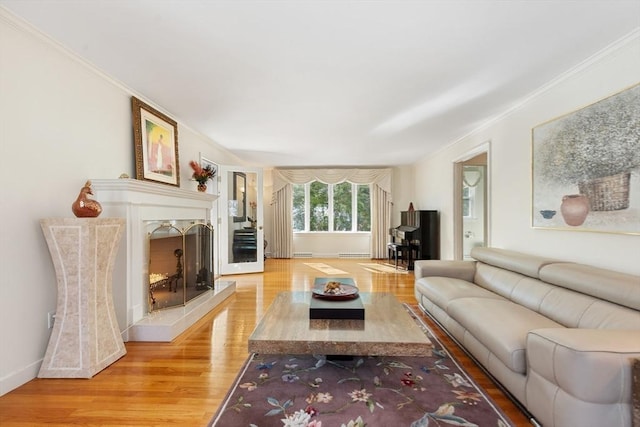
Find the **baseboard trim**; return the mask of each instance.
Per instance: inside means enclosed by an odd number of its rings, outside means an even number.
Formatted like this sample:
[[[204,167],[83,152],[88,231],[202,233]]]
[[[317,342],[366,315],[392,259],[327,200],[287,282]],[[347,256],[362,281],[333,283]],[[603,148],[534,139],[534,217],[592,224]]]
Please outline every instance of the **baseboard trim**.
[[[43,359],[41,359],[17,371],[5,376],[0,379],[0,397],[36,378],[41,366]]]

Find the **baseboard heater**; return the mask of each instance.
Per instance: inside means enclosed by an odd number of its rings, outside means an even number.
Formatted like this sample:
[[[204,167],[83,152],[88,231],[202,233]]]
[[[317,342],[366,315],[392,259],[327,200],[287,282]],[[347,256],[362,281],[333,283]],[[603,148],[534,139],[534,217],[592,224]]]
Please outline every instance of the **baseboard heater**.
[[[370,259],[371,255],[368,253],[339,253],[337,258],[363,258]]]
[[[367,259],[371,259],[371,255],[368,253],[340,253],[336,254],[334,253],[330,254],[316,253],[315,257],[320,258],[350,258]],[[315,258],[313,253],[309,252],[294,252],[293,258]]]
[[[313,256],[311,252],[294,252],[293,257],[296,258],[312,258]]]

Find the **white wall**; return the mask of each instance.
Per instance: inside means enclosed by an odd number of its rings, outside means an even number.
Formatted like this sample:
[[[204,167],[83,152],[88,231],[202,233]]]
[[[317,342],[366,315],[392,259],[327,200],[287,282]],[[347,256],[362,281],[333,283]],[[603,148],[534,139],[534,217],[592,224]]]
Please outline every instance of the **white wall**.
[[[429,200],[425,200],[419,201],[413,197],[416,193],[416,188],[422,188],[424,183],[418,181],[415,177],[414,172],[414,168],[410,166],[393,167],[392,185],[393,205],[390,227],[395,227],[399,226],[401,222],[401,216],[400,212],[408,210],[410,204],[412,202],[415,210],[426,210],[435,209]]]
[[[0,211],[2,228],[0,242],[0,371],[0,395],[35,377],[45,352],[51,330],[47,329],[47,312],[55,311],[57,294],[54,268],[39,223],[42,217],[72,217],[71,205],[85,181],[92,178],[116,178],[123,172],[135,177],[134,156],[130,99],[132,92],[80,61],[0,9],[0,181],[2,188]],[[208,139],[179,123],[178,127],[181,171],[181,188],[194,188],[188,160],[198,160],[200,151],[209,159],[225,164],[241,164],[240,160]],[[178,120],[171,112],[163,111]]]
[[[492,246],[505,248],[599,266],[640,275],[638,256],[640,248],[640,236],[619,234],[542,229],[532,229],[531,221],[531,129],[542,123],[590,104],[638,83],[640,76],[640,35],[636,34],[577,67],[549,85],[511,113],[414,165],[418,204],[428,204],[441,211],[442,259],[453,259],[453,162],[474,148],[489,141],[491,145],[490,164],[490,241]],[[639,185],[636,172],[633,185]]]
[[[370,252],[370,245],[371,237],[370,233],[359,232],[323,233],[304,232],[300,233],[294,233],[293,240],[293,251],[295,256],[300,253],[310,253],[313,257],[328,258],[335,258],[342,254],[362,254],[361,258],[366,258]]]

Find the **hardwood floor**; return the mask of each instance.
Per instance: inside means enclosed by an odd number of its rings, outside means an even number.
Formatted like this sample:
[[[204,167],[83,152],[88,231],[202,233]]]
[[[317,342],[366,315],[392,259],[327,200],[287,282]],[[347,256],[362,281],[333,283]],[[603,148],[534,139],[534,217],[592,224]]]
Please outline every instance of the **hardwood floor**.
[[[372,263],[376,261],[353,259],[293,259],[289,260],[269,259],[265,262],[265,273],[223,277],[237,281],[237,292],[219,307],[209,313],[171,343],[126,342],[127,354],[91,379],[35,379],[0,398],[0,427],[45,425],[54,426],[206,426],[220,404],[247,356],[247,341],[256,324],[278,292],[290,290],[309,290],[316,276],[327,276],[305,265],[305,262],[325,263],[347,272],[345,276],[354,277],[362,292],[393,292],[400,301],[415,304],[412,273],[379,273],[363,268],[359,263]],[[445,334],[427,319],[431,328],[471,375],[519,427],[531,425],[522,413]]]

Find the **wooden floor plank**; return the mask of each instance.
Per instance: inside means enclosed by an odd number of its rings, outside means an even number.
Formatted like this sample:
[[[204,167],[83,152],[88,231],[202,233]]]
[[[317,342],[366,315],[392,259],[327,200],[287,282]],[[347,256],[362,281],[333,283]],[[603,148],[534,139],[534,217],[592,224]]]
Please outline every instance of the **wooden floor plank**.
[[[0,398],[0,427],[62,426],[206,426],[225,396],[248,355],[247,344],[249,336],[277,293],[283,291],[311,291],[315,277],[327,277],[318,271],[305,265],[308,259],[267,259],[264,273],[224,277],[237,282],[236,293],[170,343],[126,342],[127,354],[91,379],[35,379]],[[352,259],[312,259],[349,273],[363,292],[392,292],[399,301],[415,304],[412,273],[380,273],[359,264],[376,261]],[[457,346],[430,321],[426,320],[432,330],[477,382],[519,427],[531,425],[525,416]]]

